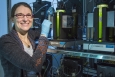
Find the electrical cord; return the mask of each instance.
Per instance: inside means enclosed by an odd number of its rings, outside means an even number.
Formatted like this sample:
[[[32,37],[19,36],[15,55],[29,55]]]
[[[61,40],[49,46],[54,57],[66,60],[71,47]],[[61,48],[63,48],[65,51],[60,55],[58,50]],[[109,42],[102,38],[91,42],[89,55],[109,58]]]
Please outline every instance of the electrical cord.
[[[110,0],[109,3],[113,2],[113,0]]]
[[[64,75],[68,77],[71,77],[71,75],[67,74],[64,72],[64,68],[65,68],[63,64],[62,65],[63,61],[61,64],[61,68]],[[81,66],[82,65],[78,64],[79,68],[79,71],[74,75],[77,76],[81,71]]]
[[[53,75],[56,74],[58,69],[56,68],[58,67],[52,66],[49,71],[49,72],[52,77],[56,76],[57,75]]]
[[[54,57],[53,53],[50,53],[54,58],[56,61],[59,67],[59,63],[55,56]]]
[[[44,72],[43,77],[44,77],[45,74],[49,66],[50,62],[47,58],[48,64],[46,70]]]
[[[39,18],[34,18],[34,22],[38,25],[40,26],[37,26],[41,28],[41,19]]]
[[[46,4],[43,6],[34,13],[35,15],[37,13],[42,9],[47,6],[49,5],[47,4]]]
[[[69,76],[71,75],[69,75],[64,72],[64,67],[63,70],[63,74],[68,77]]]
[[[89,62],[87,60],[83,65],[83,70],[86,71],[84,68],[88,65]],[[87,76],[88,77],[88,73],[89,69],[88,67]]]
[[[50,53],[55,59],[59,67],[58,69],[56,66],[52,66],[49,71],[50,75],[53,77],[57,75],[58,74],[59,76],[59,71],[58,71],[60,67],[59,63],[56,58],[52,53]],[[48,64],[46,69],[43,75],[43,77],[44,77],[45,74],[48,69],[50,62],[47,58],[48,62]],[[63,55],[62,54],[62,56],[63,56]],[[55,74],[55,75],[54,76],[54,74]]]
[[[59,77],[59,71],[60,67],[58,62],[55,56],[52,54],[55,59],[56,60],[59,67],[53,66],[50,68],[49,73],[52,77],[56,77],[58,74],[58,77]]]
[[[54,77],[54,74],[53,73],[57,74],[58,76],[59,77],[60,75],[59,71],[61,66],[60,65],[58,61],[54,55],[53,53],[48,53],[52,55],[52,58],[53,56],[56,61],[58,65],[58,67],[59,68],[55,67],[55,66],[53,66],[50,68],[50,72],[49,70],[51,77],[53,74],[53,77]],[[57,70],[52,73],[51,74],[51,69],[53,69],[53,67],[54,67],[57,69]],[[60,60],[64,58],[65,55],[63,54],[60,59]],[[52,45],[51,44],[51,46],[52,46]],[[53,47],[54,47],[54,46],[53,45]]]
[[[81,71],[81,65],[78,64],[78,66],[80,67],[79,71],[74,75],[77,76]],[[68,77],[69,75],[70,77],[72,76],[67,74],[64,72],[64,68],[62,66],[63,70],[62,70],[64,75]]]

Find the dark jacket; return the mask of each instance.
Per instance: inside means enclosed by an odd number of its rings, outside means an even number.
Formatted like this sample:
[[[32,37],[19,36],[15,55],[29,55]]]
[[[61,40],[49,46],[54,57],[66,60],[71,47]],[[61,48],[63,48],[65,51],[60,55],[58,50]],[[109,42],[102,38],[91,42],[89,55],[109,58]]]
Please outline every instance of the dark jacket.
[[[22,69],[27,71],[31,71],[40,72],[42,66],[45,59],[47,49],[48,45],[48,41],[47,38],[46,38],[42,36],[39,37],[39,42],[37,46],[38,47],[35,47],[35,43],[34,43],[35,41],[34,40],[40,35],[39,31],[30,30],[29,32],[29,36],[28,37],[32,44],[32,46],[34,50],[33,56],[32,57],[24,51],[23,45],[17,34],[18,33],[14,30],[12,30],[9,34],[3,35],[0,39],[0,48],[1,64],[2,64],[5,76],[3,77],[22,77],[21,72]]]

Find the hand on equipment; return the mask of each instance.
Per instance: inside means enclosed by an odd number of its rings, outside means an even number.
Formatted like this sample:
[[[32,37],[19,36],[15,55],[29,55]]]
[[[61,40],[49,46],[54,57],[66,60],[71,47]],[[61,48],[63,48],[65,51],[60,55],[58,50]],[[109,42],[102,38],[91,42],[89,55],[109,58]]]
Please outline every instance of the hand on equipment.
[[[41,35],[45,36],[46,37],[47,37],[50,29],[50,25],[53,23],[49,20],[45,19],[44,20],[41,26],[42,26],[41,31]]]

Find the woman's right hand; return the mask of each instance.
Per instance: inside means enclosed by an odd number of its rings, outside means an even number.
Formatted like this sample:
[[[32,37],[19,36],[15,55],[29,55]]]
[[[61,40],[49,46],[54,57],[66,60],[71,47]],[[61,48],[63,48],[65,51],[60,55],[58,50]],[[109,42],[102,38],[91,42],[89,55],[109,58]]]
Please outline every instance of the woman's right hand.
[[[53,23],[49,20],[45,19],[42,24],[41,35],[43,35],[47,37],[50,29],[50,25]]]

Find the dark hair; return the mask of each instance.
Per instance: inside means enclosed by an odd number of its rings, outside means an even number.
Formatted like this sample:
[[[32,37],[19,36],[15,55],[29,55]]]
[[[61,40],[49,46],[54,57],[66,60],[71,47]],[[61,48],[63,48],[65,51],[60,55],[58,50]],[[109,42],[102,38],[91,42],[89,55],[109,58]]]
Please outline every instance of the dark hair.
[[[22,5],[29,8],[31,11],[32,13],[32,10],[30,6],[30,5],[25,2],[21,2],[14,4],[14,6],[12,7],[11,14],[11,18],[14,17],[14,14],[17,8]]]

